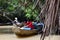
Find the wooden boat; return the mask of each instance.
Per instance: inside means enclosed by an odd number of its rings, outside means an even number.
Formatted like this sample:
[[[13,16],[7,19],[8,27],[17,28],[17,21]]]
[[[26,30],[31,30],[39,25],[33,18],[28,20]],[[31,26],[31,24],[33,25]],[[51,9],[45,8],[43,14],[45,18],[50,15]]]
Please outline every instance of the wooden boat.
[[[17,36],[21,35],[19,36],[23,35],[21,36],[33,35],[38,33],[38,30],[34,29],[30,30],[25,30],[21,29],[18,27],[16,26],[18,25],[14,25],[14,28],[13,26],[12,30]]]

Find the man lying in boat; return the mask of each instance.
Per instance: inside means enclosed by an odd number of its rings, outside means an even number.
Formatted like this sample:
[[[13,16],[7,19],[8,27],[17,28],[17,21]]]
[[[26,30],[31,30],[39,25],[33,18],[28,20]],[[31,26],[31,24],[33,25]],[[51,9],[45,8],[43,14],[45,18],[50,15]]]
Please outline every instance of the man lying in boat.
[[[32,23],[32,21],[26,21],[28,22],[23,24],[25,25],[19,29],[28,30],[37,29],[38,31],[42,31],[42,29],[44,25],[43,23],[37,22]]]
[[[33,27],[32,21],[22,22],[20,23],[19,21],[18,23],[17,16],[14,21],[15,25],[17,25],[18,28],[25,30],[30,30],[34,29],[34,25]]]
[[[38,22],[33,22],[33,24],[31,20],[29,20],[26,22],[19,23],[16,17],[15,19],[15,23],[16,21],[15,25],[16,24],[18,28],[25,30],[32,30],[33,29],[42,30],[42,26],[45,24]]]

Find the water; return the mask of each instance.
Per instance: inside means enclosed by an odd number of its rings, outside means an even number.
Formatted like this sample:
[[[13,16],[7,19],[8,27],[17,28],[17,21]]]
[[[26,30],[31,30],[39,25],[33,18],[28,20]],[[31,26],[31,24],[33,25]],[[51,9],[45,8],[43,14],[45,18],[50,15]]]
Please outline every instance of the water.
[[[23,37],[19,38],[14,34],[0,34],[0,40],[40,40],[40,35],[35,35],[33,36],[27,37],[21,38]],[[58,35],[59,36],[55,35],[51,35],[47,37],[46,36],[45,40],[60,40],[60,36]]]
[[[36,35],[34,36],[26,37],[22,38],[24,37],[19,38],[14,34],[0,34],[0,40],[39,40],[40,38],[41,37]]]

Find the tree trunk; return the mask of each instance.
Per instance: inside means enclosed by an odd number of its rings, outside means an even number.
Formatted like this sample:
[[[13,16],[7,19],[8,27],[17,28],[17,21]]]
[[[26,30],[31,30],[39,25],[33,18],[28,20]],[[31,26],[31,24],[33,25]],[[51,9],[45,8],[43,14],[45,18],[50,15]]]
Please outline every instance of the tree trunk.
[[[59,4],[60,0],[46,0],[45,6],[44,7],[41,12],[41,13],[45,14],[45,20],[44,21],[45,27],[43,31],[46,33],[42,33],[46,35],[53,32],[54,34],[56,29],[56,24],[58,24],[58,23],[56,19],[58,18],[58,14],[57,11],[58,13]],[[41,39],[44,40],[44,38]]]

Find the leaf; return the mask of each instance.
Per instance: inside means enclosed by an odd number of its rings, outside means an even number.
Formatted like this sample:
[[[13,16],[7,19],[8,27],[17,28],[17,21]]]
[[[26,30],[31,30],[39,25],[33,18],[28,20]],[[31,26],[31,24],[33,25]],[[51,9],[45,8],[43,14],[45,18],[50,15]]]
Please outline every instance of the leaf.
[[[33,10],[29,9],[28,8],[28,12],[31,12]]]
[[[31,16],[31,15],[27,13],[26,16],[28,18],[32,17]]]
[[[38,17],[34,20],[39,20],[39,17]]]
[[[15,8],[11,6],[12,7],[8,7],[9,10],[12,11],[15,9]]]
[[[25,10],[25,7],[23,6],[21,6],[21,10]]]

